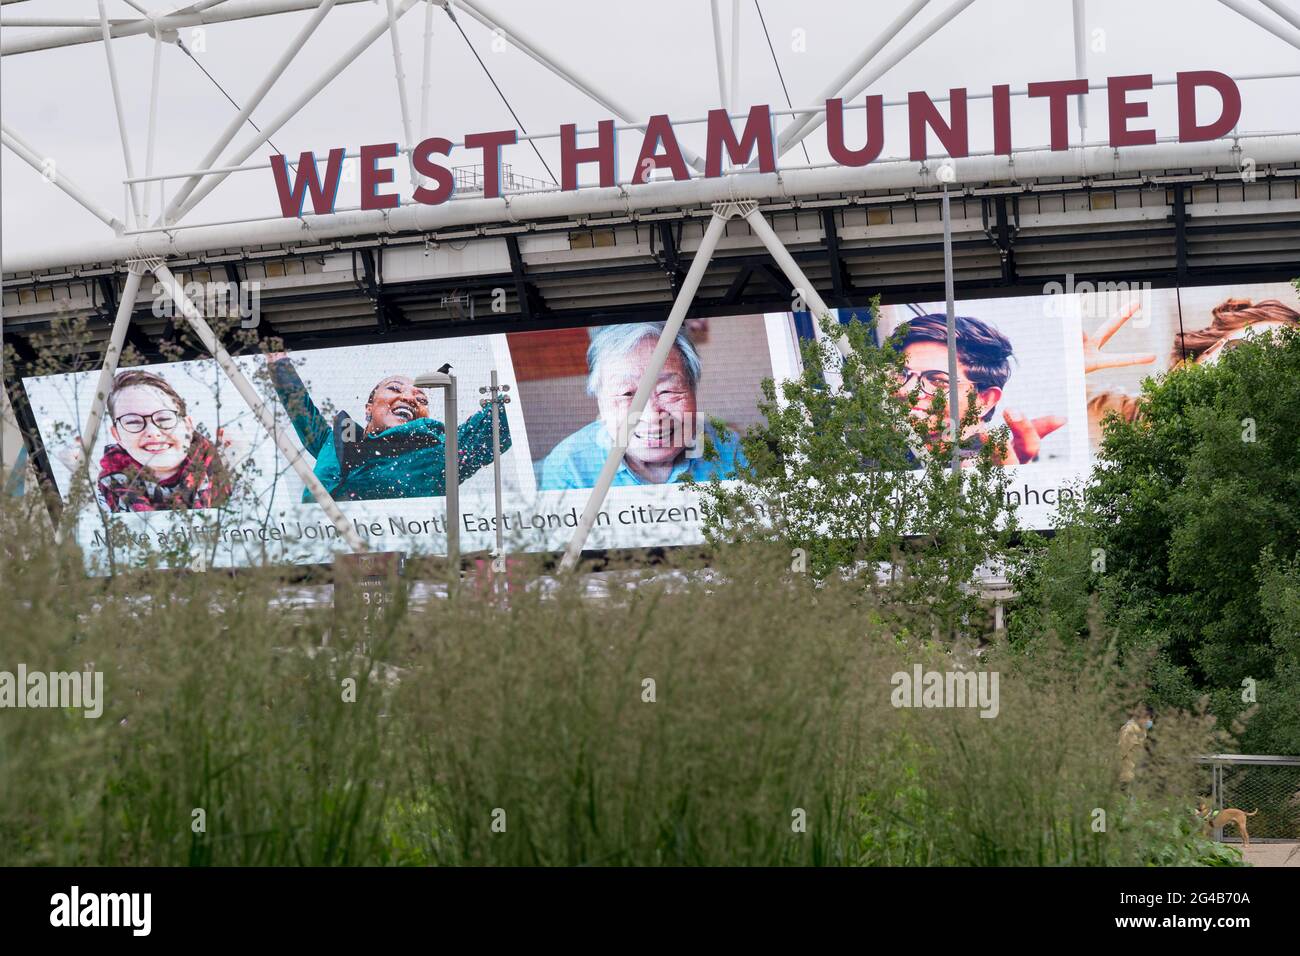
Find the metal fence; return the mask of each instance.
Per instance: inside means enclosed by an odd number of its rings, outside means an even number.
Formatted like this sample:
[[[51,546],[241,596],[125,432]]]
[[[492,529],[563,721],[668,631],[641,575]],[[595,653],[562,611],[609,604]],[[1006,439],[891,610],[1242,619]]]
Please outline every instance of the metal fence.
[[[1200,758],[1200,762],[1211,769],[1211,778],[1209,798],[1215,811],[1228,807],[1236,808],[1248,813],[1256,811],[1249,819],[1248,828],[1252,841],[1300,841],[1300,757],[1217,754]],[[1227,829],[1227,840],[1238,843],[1241,838],[1234,825]],[[1216,838],[1224,840],[1226,835],[1216,831]]]
[[[500,188],[502,192],[528,192],[557,189],[556,184],[545,180],[515,173],[510,163],[499,163]],[[466,166],[456,166],[452,168],[455,193],[482,193],[484,189],[484,168],[482,164]]]

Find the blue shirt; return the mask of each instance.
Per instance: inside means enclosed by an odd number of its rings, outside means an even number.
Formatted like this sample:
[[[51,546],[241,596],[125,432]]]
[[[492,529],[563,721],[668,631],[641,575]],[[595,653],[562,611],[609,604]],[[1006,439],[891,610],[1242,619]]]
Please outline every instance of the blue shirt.
[[[561,441],[540,464],[539,490],[544,491],[594,487],[613,443],[602,422],[598,420],[589,424]],[[674,465],[665,483],[679,482],[688,474],[701,482],[716,476],[721,479],[734,478],[737,467],[747,463],[735,431],[730,431],[721,439],[711,425],[705,424],[701,430],[710,440],[717,453],[717,460],[713,461],[685,456]],[[620,462],[612,483],[616,486],[653,484],[632,471],[624,458]]]

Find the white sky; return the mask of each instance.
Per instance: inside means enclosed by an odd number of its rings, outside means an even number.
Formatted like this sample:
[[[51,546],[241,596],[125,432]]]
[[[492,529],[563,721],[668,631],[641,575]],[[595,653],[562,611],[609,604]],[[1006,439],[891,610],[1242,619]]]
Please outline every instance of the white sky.
[[[705,0],[482,0],[481,4],[634,110],[689,119],[719,105],[709,3]],[[99,202],[122,217],[124,165],[102,43],[5,57],[0,66],[0,117]],[[1273,72],[1300,73],[1300,51],[1213,0],[1088,0],[1089,80],[1137,72],[1168,79],[1179,70],[1215,69],[1232,75]],[[939,96],[955,85],[985,94],[991,85],[1070,78],[1074,74],[1071,0],[979,0],[870,88],[890,100],[917,89]],[[795,107],[814,104],[830,80],[906,5],[904,0],[760,0]],[[287,153],[403,140],[390,40],[384,35],[272,138]],[[155,172],[193,169],[235,110],[179,48],[165,45]],[[34,249],[110,235],[110,231],[5,148],[0,170],[4,249]],[[435,10],[431,133],[459,141],[465,133],[514,127],[514,122],[445,13]],[[494,53],[491,34],[463,11],[459,20],[530,132],[556,132],[565,121],[589,128],[608,113],[511,46]],[[305,12],[206,27],[205,50],[194,54],[241,105],[309,14]],[[383,2],[348,5],[332,12],[252,118],[261,126],[384,13]],[[137,175],[144,169],[153,41],[144,35],[114,41]],[[753,0],[741,0],[740,108],[760,103],[786,107]],[[279,214],[269,169],[232,176],[186,218],[187,223]],[[1300,130],[1300,78],[1243,82],[1241,132]],[[419,114],[424,15],[421,4],[398,23],[411,109]],[[96,0],[31,0],[2,7],[5,16],[97,17]],[[1047,143],[1046,102],[1013,101],[1017,148]],[[1172,87],[1150,94],[1152,123],[1160,136],[1177,133]],[[904,110],[887,111],[885,158],[906,154]],[[991,147],[987,100],[971,105],[972,151]],[[505,157],[519,174],[548,178],[529,146],[509,147]],[[1105,139],[1105,91],[1090,96],[1089,140]],[[620,176],[629,176],[641,140],[638,133],[622,140]],[[903,40],[947,8],[951,0],[935,0],[902,35]],[[813,163],[828,161],[822,129],[807,140]],[[540,144],[548,164],[559,175],[558,141]],[[678,133],[684,146],[702,147],[701,125]],[[136,16],[122,0],[107,0],[109,17]],[[356,205],[355,184],[341,189],[339,206]],[[476,163],[478,151],[453,153],[451,164]],[[728,50],[731,2],[721,3]],[[144,0],[164,12],[181,0]],[[796,148],[782,162],[801,166],[804,154]],[[253,134],[248,126],[234,139],[237,146]],[[1217,101],[1210,96],[1201,108],[1212,115]],[[262,163],[273,153],[266,145],[255,156]],[[1300,0],[1283,1],[1300,16]],[[187,29],[181,40],[198,46]],[[796,31],[807,49],[796,50]]]

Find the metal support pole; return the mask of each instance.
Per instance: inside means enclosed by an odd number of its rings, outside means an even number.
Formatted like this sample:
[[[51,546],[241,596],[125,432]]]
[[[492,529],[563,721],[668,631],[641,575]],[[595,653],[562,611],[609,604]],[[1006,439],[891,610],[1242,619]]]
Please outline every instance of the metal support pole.
[[[492,369],[491,374],[491,409],[493,452],[496,529],[496,557],[502,556],[504,551],[503,505],[500,433],[500,412],[498,400],[499,390],[497,369]]]
[[[0,28],[24,28],[47,27],[67,29],[87,28],[92,27],[98,33],[101,28],[100,19],[95,18],[26,17],[17,16],[0,18]],[[109,18],[110,28],[125,24],[135,22],[134,18],[121,19],[117,18]]]
[[[161,34],[156,34],[154,38],[152,81],[150,100],[150,110],[146,150],[145,177],[151,176],[153,171],[156,137],[158,106],[160,91],[160,78],[162,41]],[[146,222],[150,213],[152,183],[145,185],[142,220]]]
[[[410,112],[399,36],[396,27],[396,14],[393,0],[385,0],[389,26],[388,32],[391,42],[397,88],[400,113],[402,122],[404,139],[403,147],[408,151],[408,175],[413,193],[419,185],[413,162],[416,143],[413,139],[413,130]]]
[[[110,28],[104,6],[104,0],[98,0],[98,6],[111,88],[115,107],[126,173],[129,178],[134,178],[135,174],[120,91],[110,35]],[[142,225],[143,221],[138,186],[133,182],[129,188],[132,206],[135,216],[135,222]]]
[[[824,340],[825,334],[821,327],[821,318],[830,315],[830,310],[764,217],[755,203],[744,215],[746,221],[790,282],[798,295],[802,297],[813,315],[814,334],[819,343]],[[823,368],[823,375],[831,392],[838,392],[842,385],[842,378],[838,368],[830,369]],[[835,344],[841,357],[848,346],[847,337],[842,335]]]
[[[1280,0],[1261,0],[1262,3],[1280,17],[1284,19],[1293,26],[1300,30],[1300,12],[1290,9]]]
[[[957,0],[920,32],[882,62],[857,79],[851,90],[843,93],[842,98],[846,100],[854,99],[938,31],[972,4],[975,0]],[[777,149],[779,157],[797,145],[813,131],[825,122],[825,111],[812,116],[799,128],[781,135]]]
[[[495,547],[490,567],[494,594],[496,589],[497,562],[502,561],[504,557],[504,524],[500,435],[500,408],[510,402],[510,398],[502,393],[509,391],[509,386],[499,386],[498,371],[494,368],[491,372],[490,387],[480,387],[479,392],[490,396],[486,399],[480,400],[480,406],[486,408],[490,406],[491,410],[495,507]]]
[[[731,104],[727,88],[725,61],[722,39],[722,33],[719,4],[721,0],[711,0],[711,12],[715,52],[715,57],[720,106],[725,109],[729,109]]]
[[[460,512],[459,503],[459,487],[460,481],[458,435],[458,401],[456,380],[448,365],[442,370],[416,376],[414,382],[417,388],[438,388],[444,391],[444,483],[445,517],[448,561],[455,570],[455,580],[459,579],[460,556],[459,537]]]
[[[453,574],[453,580],[459,580],[460,568],[460,534],[459,527],[461,519],[459,501],[458,399],[456,377],[448,372],[449,383],[445,392],[445,446],[446,464],[445,469],[448,558]]]
[[[389,29],[390,20],[386,17],[368,30],[313,83],[308,86],[284,109],[265,125],[259,133],[237,151],[226,165],[231,167],[241,164],[274,135],[329,83],[368,48],[383,33]],[[182,204],[172,201],[162,222],[173,223],[178,221],[222,182],[231,173],[223,172],[206,176],[203,184],[195,188],[191,196]],[[394,17],[399,20],[418,0],[401,0]]]
[[[735,114],[739,90],[740,33],[740,0],[733,0],[732,7],[731,38],[729,100],[727,107],[729,114]]]
[[[173,301],[181,310],[191,327],[280,449],[339,533],[353,551],[364,552],[368,549],[356,530],[315,474],[302,449],[279,425],[274,412],[239,368],[203,318],[201,313],[185,293],[181,284],[164,263],[158,262],[153,268],[154,274]]]
[[[1300,49],[1300,30],[1272,22],[1262,13],[1249,6],[1242,0],[1219,0],[1219,2],[1286,42]]]
[[[177,30],[199,25],[209,25],[293,12],[316,10],[322,0],[226,0],[226,2],[198,12],[181,12],[152,18],[143,17],[126,20],[110,20],[111,36],[115,38],[153,33],[157,30]],[[102,31],[97,17],[91,26],[53,29],[20,36],[5,35],[0,46],[0,52],[5,56],[67,46],[102,41]],[[340,4],[372,2],[374,0],[336,0]]]
[[[561,64],[555,55],[541,49],[537,43],[522,35],[518,30],[508,27],[498,14],[490,14],[479,6],[477,0],[455,0],[454,9],[467,13],[490,30],[498,30],[509,37],[510,43],[531,58],[625,122],[645,130],[645,120],[603,92],[596,89],[592,83]],[[681,149],[683,156],[692,167],[701,172],[705,169],[704,159],[683,145]]]
[[[191,13],[196,13],[228,1],[229,0],[198,0],[198,2],[192,3],[184,7],[182,12]]]
[[[80,437],[82,463],[87,465],[102,422],[103,414],[132,317],[143,275],[147,270],[147,265],[139,261],[128,263],[129,270],[124,289],[120,298],[112,329],[86,423]],[[65,508],[55,529],[55,543],[62,543],[69,510]]]
[[[960,423],[958,411],[959,386],[958,381],[958,367],[956,347],[956,328],[952,242],[949,193],[946,183],[943,188],[942,202],[944,269],[947,326],[946,330],[949,380],[949,417],[952,441],[952,468],[955,476],[960,466]]]
[[[668,317],[657,344],[643,373],[628,411],[625,426],[616,430],[619,434],[611,435],[611,448],[572,537],[567,546],[560,565],[561,572],[573,571],[625,453],[631,430],[643,413],[652,389],[667,358],[725,228],[727,219],[716,207]]]
[[[884,27],[870,44],[824,88],[817,100],[822,103],[831,98],[835,98],[862,68],[866,66],[928,4],[931,0],[914,0],[890,23]],[[809,111],[795,117],[780,134],[778,142],[778,155],[782,155],[806,134],[804,130],[817,114]]]
[[[426,7],[424,29],[420,116],[420,130],[419,137],[421,142],[428,138],[430,117],[429,112],[431,97],[432,73],[432,56],[434,5],[433,0],[426,0]],[[422,177],[422,183],[428,180]]]
[[[1078,79],[1087,79],[1086,15],[1085,0],[1073,0],[1073,21],[1075,72]],[[1078,95],[1077,108],[1080,147],[1086,143],[1087,115],[1087,93]]]
[[[337,0],[324,0],[319,6],[268,72],[245,104],[228,123],[215,143],[198,163],[198,168],[205,169],[211,168],[263,100],[273,85],[282,75],[320,23],[335,4]],[[193,176],[184,182],[160,218],[160,222],[166,222],[181,206],[199,184],[201,177]]]
[[[84,460],[88,461],[101,424],[106,402],[118,364],[132,317],[143,275],[147,268],[142,263],[130,262],[125,286],[119,300],[118,307],[89,414],[81,436],[81,444]]]
[[[123,222],[110,212],[99,205],[65,175],[56,168],[50,170],[38,152],[8,127],[0,126],[0,141],[22,159],[93,215],[114,230],[120,236],[125,227]]]

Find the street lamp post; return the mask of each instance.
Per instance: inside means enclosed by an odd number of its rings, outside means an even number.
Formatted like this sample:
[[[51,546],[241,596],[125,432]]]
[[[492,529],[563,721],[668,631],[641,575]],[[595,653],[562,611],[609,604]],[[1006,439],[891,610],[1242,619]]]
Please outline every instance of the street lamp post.
[[[448,372],[439,371],[422,374],[415,378],[415,386],[422,388],[439,388],[444,391],[445,451],[445,485],[447,552],[448,561],[453,569],[453,580],[459,579],[460,561],[459,532],[460,513],[459,496],[458,406],[456,377]]]
[[[937,169],[937,177],[943,185],[942,204],[944,270],[946,306],[946,332],[948,359],[949,383],[948,406],[952,445],[952,468],[955,476],[960,465],[960,424],[958,410],[959,389],[957,360],[954,279],[950,204],[948,184],[955,181],[955,168],[946,162]]]
[[[500,407],[511,402],[510,396],[503,394],[509,392],[510,385],[498,385],[498,372],[494,368],[491,372],[490,386],[480,387],[480,394],[487,394],[491,396],[480,400],[480,407],[491,407],[495,504],[495,515],[496,545],[493,566],[494,573],[497,569],[497,563],[504,557],[503,511],[500,433]]]
[[[937,177],[943,186],[942,199],[944,265],[946,310],[946,336],[949,377],[949,417],[952,445],[952,468],[954,503],[959,515],[961,486],[959,475],[960,461],[960,417],[958,411],[959,386],[956,341],[955,290],[951,227],[950,200],[948,186],[956,180],[955,169],[951,163],[944,163],[938,168]]]

